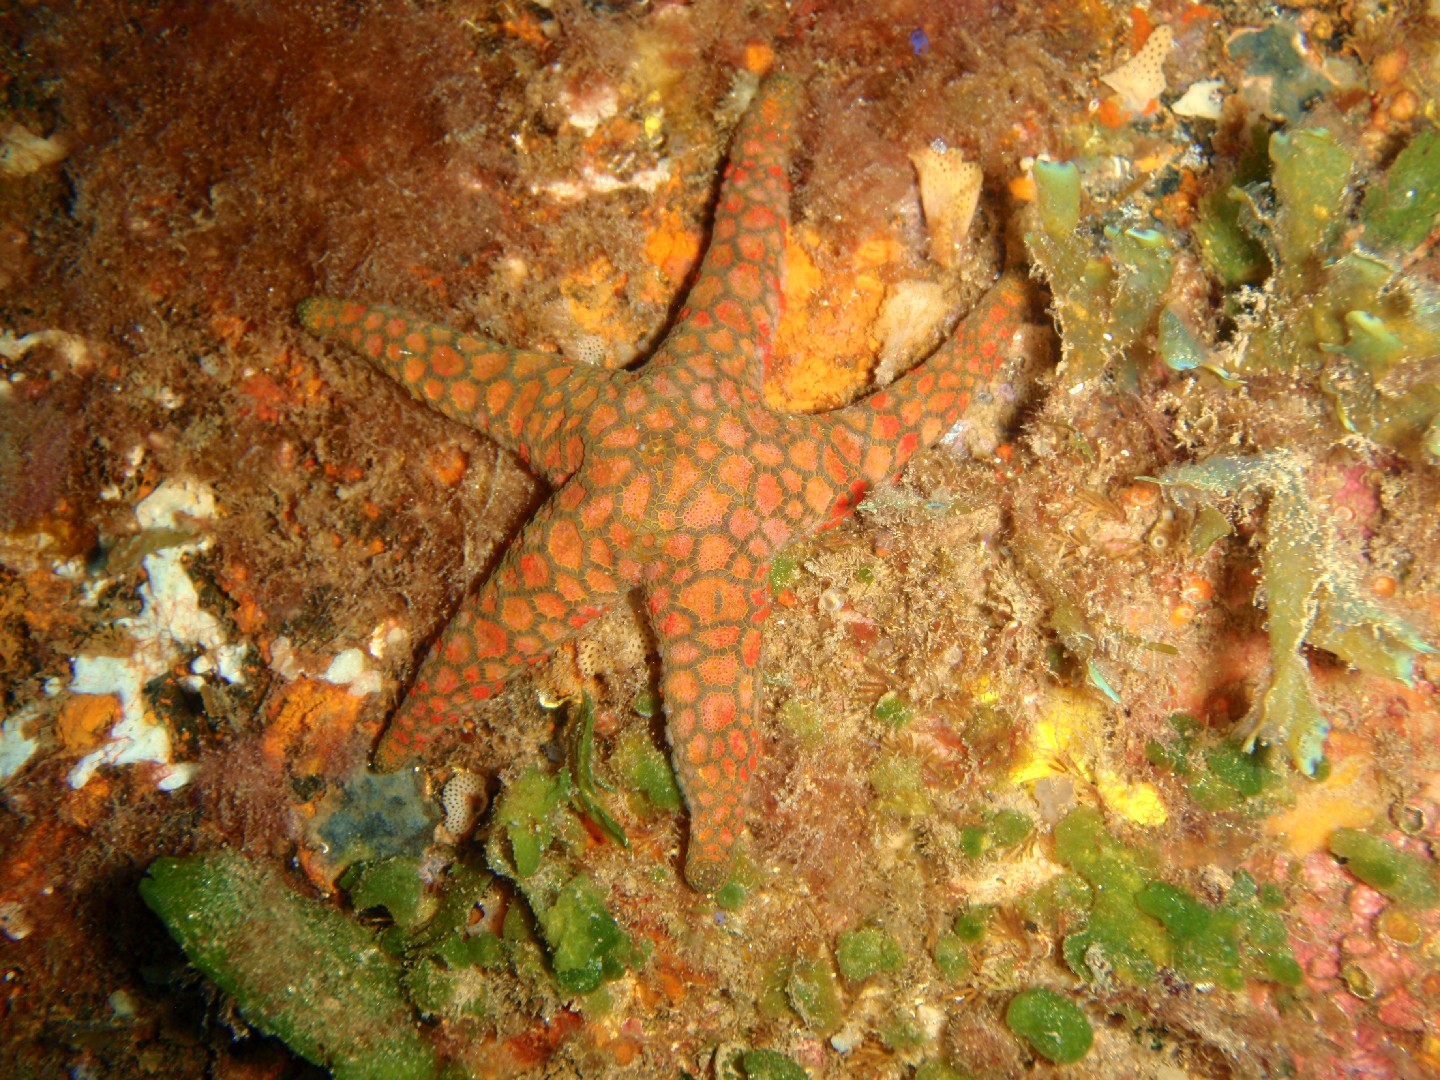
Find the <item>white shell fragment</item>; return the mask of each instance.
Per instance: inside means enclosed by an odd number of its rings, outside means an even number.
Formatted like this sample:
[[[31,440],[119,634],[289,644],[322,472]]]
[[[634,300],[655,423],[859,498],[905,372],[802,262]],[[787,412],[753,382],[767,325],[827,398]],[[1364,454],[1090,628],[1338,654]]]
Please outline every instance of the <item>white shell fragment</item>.
[[[909,155],[918,176],[922,207],[930,236],[931,257],[940,265],[950,269],[955,265],[958,246],[968,232],[977,206],[982,187],[983,175],[979,165],[965,160],[957,149],[942,150],[929,145]]]
[[[1102,81],[1120,96],[1122,105],[1131,112],[1141,112],[1167,89],[1163,65],[1174,43],[1174,32],[1169,26],[1161,25],[1154,29],[1138,52],[1121,66],[1100,77]]]
[[[1218,120],[1222,117],[1223,101],[1222,91],[1224,84],[1222,80],[1200,80],[1190,85],[1178,100],[1170,106],[1172,112],[1179,116],[1211,120]]]

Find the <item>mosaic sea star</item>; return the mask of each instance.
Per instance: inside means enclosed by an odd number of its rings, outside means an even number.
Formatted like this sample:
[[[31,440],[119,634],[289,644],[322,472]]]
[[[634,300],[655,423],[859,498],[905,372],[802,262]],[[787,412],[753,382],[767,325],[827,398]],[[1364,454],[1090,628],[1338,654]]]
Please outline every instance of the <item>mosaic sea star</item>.
[[[685,877],[698,891],[714,891],[729,878],[731,849],[743,825],[745,797],[760,754],[758,668],[770,561],[792,538],[812,534],[849,512],[867,488],[894,476],[916,450],[932,444],[954,424],[973,390],[993,374],[1022,318],[1025,291],[1018,276],[1005,276],[928,362],[859,403],[822,415],[780,415],[761,400],[763,374],[782,302],[781,279],[788,222],[788,156],[800,93],[792,78],[771,76],[740,123],[719,197],[711,239],[685,310],[641,371],[611,371],[502,345],[421,321],[392,308],[315,297],[300,304],[299,319],[312,332],[351,344],[420,401],[500,442],[556,489],[509,548],[495,571],[460,608],[429,654],[377,748],[376,765],[391,769],[420,754],[437,730],[546,655],[637,586],[643,590],[661,651],[663,700],[672,755],[691,820]]]

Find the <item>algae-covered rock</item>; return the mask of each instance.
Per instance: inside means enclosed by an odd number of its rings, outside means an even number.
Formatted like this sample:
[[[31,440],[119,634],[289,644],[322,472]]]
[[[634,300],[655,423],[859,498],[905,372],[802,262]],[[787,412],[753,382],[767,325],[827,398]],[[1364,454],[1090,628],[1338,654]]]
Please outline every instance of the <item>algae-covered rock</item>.
[[[243,1017],[253,1026],[284,1041],[292,1050],[344,1080],[406,1080],[435,1076],[434,1054],[417,1032],[400,986],[400,965],[379,948],[373,933],[342,912],[296,893],[276,872],[229,851],[213,854],[157,860],[139,887],[144,901],[162,920],[195,966],[235,1000]]]

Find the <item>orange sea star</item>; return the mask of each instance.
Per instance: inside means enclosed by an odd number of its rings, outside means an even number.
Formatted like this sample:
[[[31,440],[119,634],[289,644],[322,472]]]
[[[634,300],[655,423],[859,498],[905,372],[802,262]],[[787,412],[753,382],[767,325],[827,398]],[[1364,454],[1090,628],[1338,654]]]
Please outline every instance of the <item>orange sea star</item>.
[[[728,880],[732,847],[743,825],[746,794],[761,751],[758,679],[762,625],[768,612],[767,572],[773,556],[793,538],[812,533],[849,512],[865,489],[893,476],[917,449],[932,444],[956,422],[972,391],[994,373],[1021,321],[1025,292],[1018,276],[1004,277],[929,361],[862,402],[819,416],[775,413],[761,399],[762,378],[779,312],[788,211],[787,160],[800,92],[793,80],[778,75],[768,80],[737,131],[701,270],[674,328],[642,370],[614,372],[453,332],[389,308],[329,299],[305,300],[298,317],[311,331],[352,344],[423,403],[488,435],[515,452],[556,490],[510,547],[494,573],[462,606],[433,648],[379,744],[376,764],[387,769],[419,755],[434,732],[564,642],[633,587],[642,588],[661,649],[663,701],[673,759],[691,819],[685,876],[697,890],[713,891]]]

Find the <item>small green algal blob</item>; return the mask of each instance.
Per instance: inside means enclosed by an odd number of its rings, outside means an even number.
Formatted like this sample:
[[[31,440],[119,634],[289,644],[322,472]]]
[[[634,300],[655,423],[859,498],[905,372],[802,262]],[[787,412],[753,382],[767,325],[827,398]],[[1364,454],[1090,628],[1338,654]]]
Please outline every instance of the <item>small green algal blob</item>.
[[[827,958],[805,958],[797,961],[791,970],[786,986],[786,994],[790,1005],[808,1027],[821,1034],[828,1033],[838,1027],[842,1013],[838,984],[832,965]]]
[[[1383,839],[1352,828],[1341,828],[1336,830],[1329,843],[1330,853],[1345,861],[1347,867],[1354,876],[1399,904],[1414,908],[1431,908],[1440,902],[1440,887],[1435,866],[1421,857],[1402,851]]]
[[[665,755],[653,744],[646,731],[632,727],[624,732],[617,741],[614,763],[622,783],[640,796],[655,811],[663,813],[676,813],[682,808],[681,795],[670,764]]]
[[[791,697],[780,707],[778,718],[782,729],[804,747],[811,749],[819,748],[823,740],[824,729],[819,710],[815,705],[801,698]]]
[[[756,1008],[761,1017],[768,1020],[775,1020],[794,1016],[787,995],[787,986],[791,973],[789,956],[772,958],[760,967],[759,989],[755,999]]]
[[[862,565],[856,569],[854,576],[856,581],[862,584],[872,584],[875,579],[874,569],[868,565]]]
[[[1069,998],[1048,989],[1031,989],[1018,994],[1011,1002],[1006,1011],[1006,1025],[1017,1035],[1026,1041],[1038,1055],[1055,1064],[1071,1064],[1084,1058],[1093,1044],[1093,1029],[1083,1011]]]
[[[1081,922],[1088,913],[1093,903],[1093,890],[1089,883],[1075,873],[1067,872],[1053,877],[1042,885],[1022,895],[1017,902],[1017,910],[1025,920],[1045,929],[1052,937]]]
[[[1189,775],[1192,771],[1190,765],[1181,752],[1152,739],[1147,742],[1145,753],[1147,761],[1157,768],[1180,776]]]
[[[433,1053],[412,1024],[409,1004],[401,994],[398,963],[378,947],[373,933],[332,906],[306,898],[289,887],[277,872],[231,851],[207,855],[157,859],[140,885],[141,898],[163,921],[192,963],[234,1000],[241,1013],[256,1029],[279,1038],[306,1060],[330,1069],[339,1080],[416,1080],[435,1076]]]
[[[776,556],[772,563],[768,576],[769,583],[773,590],[780,590],[790,586],[793,582],[797,571],[798,565],[795,555],[787,551]]]
[[[407,966],[403,973],[403,982],[406,994],[420,1014],[428,1018],[481,1019],[489,1013],[489,994],[485,983],[477,978],[473,971],[446,967],[429,958],[424,958]]]
[[[1201,557],[1217,542],[1234,531],[1229,518],[1214,507],[1208,505],[1201,508],[1197,513],[1189,535],[1189,539],[1192,555],[1197,558]]]
[[[966,943],[973,944],[981,942],[985,937],[990,920],[991,909],[982,908],[961,915],[957,917],[952,927],[953,933]]]
[[[872,710],[872,714],[876,719],[897,729],[907,726],[913,719],[913,711],[902,695],[894,691],[888,691],[879,698]]]
[[[493,843],[496,836],[502,836],[508,844],[511,866],[517,878],[528,878],[540,868],[542,854],[554,838],[553,817],[565,797],[565,786],[559,777],[548,775],[538,768],[530,768],[506,787],[495,805]]]
[[[879,974],[897,972],[904,967],[904,957],[894,937],[880,927],[868,926],[839,934],[836,950],[836,962],[842,975],[851,982],[860,982]]]
[[[1020,811],[1007,809],[997,812],[990,826],[991,837],[995,846],[1008,847],[1021,842],[1030,835],[1034,827],[1033,820],[1026,814]]]
[[[1269,148],[1272,167],[1271,182],[1280,208],[1276,215],[1272,235],[1279,257],[1278,275],[1281,288],[1294,293],[1308,281],[1309,262],[1315,252],[1330,250],[1346,220],[1344,211],[1354,166],[1351,155],[1326,128],[1304,128],[1293,131],[1280,131],[1271,136]]]
[[[446,940],[435,953],[451,968],[474,967],[497,969],[505,965],[504,943],[496,933],[483,929],[479,933],[468,937],[457,934]]]
[[[760,1049],[747,1051],[742,1057],[740,1064],[747,1080],[808,1080],[809,1074],[806,1070],[789,1058],[775,1051]]]
[[[934,959],[937,967],[944,977],[952,981],[957,981],[964,978],[973,970],[974,964],[970,943],[954,933],[942,933],[937,939],[934,950]]]
[[[1268,766],[1264,749],[1260,748],[1247,752],[1238,744],[1226,743],[1212,749],[1205,754],[1206,772],[1198,776],[1191,782],[1189,792],[1198,804],[1207,810],[1216,811],[1238,809],[1248,800],[1255,799],[1278,784],[1278,777]]]
[[[925,1044],[927,1037],[925,1031],[913,1017],[902,1015],[892,1015],[879,1029],[878,1033],[881,1043],[890,1050],[900,1052],[917,1049]]]
[[[969,826],[960,829],[957,835],[957,844],[962,854],[971,859],[979,858],[988,848],[989,835],[983,827],[975,826]]]
[[[1231,195],[1231,189],[1216,189],[1200,199],[1192,230],[1205,266],[1226,288],[1260,284],[1268,274],[1270,263],[1264,250],[1243,226],[1241,220],[1242,202]]]
[[[714,901],[720,909],[731,912],[739,910],[744,904],[749,895],[750,889],[743,883],[732,880],[714,893]]]
[[[914,1080],[969,1080],[968,1075],[952,1067],[942,1060],[932,1059],[921,1064],[914,1074]]]
[[[919,764],[914,758],[898,753],[881,755],[871,770],[869,779],[876,796],[872,806],[878,812],[907,817],[921,816],[929,812],[930,804]]]

